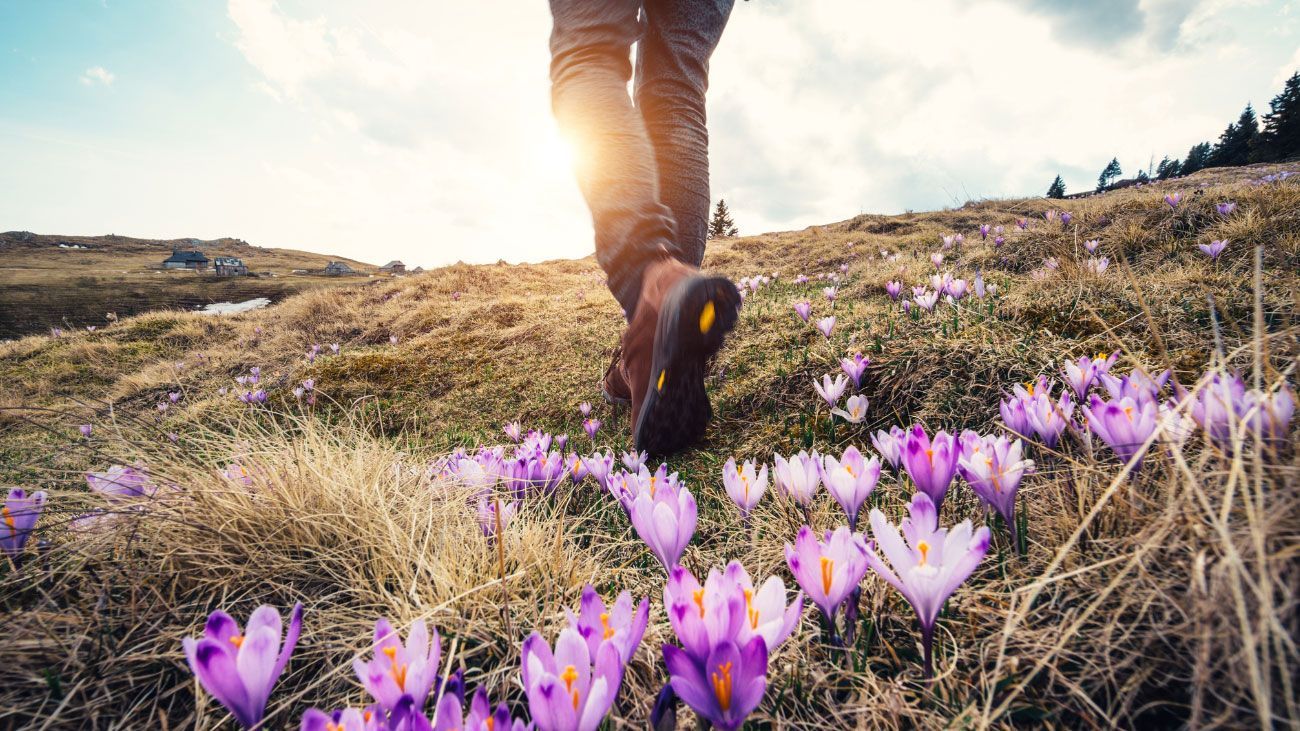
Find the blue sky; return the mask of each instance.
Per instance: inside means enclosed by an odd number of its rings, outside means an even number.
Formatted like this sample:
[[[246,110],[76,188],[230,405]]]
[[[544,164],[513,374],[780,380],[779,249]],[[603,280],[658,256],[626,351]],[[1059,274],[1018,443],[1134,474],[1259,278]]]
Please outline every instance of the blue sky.
[[[308,249],[379,262],[394,258],[429,266],[454,261],[537,260],[590,253],[591,227],[549,112],[546,4],[540,0],[421,1],[113,0],[0,0],[0,230],[163,237],[241,237],[255,244]],[[870,213],[954,206],[969,198],[1038,194],[1059,171],[1073,190],[1088,188],[1109,158],[1117,155],[1127,172],[1218,134],[1249,100],[1261,111],[1300,62],[1300,2],[1239,0],[928,0],[925,4],[866,0],[753,1],[739,4],[714,62],[710,106],[714,197],[727,197],[743,233],[794,228]]]

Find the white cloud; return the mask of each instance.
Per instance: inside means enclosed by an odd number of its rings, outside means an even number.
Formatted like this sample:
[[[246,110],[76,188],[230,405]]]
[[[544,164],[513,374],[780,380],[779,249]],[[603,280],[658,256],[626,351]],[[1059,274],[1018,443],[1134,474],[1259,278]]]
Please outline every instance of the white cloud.
[[[87,69],[80,78],[81,83],[88,86],[96,84],[101,84],[105,86],[111,86],[117,77],[111,72],[100,66],[95,66]]]

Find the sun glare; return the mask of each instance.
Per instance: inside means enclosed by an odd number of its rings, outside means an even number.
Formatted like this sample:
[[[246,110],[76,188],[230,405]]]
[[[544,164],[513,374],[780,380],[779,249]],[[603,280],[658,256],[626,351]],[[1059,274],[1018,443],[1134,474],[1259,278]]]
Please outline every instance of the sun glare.
[[[549,169],[562,171],[566,174],[572,174],[576,156],[574,146],[559,131],[554,125],[547,125],[538,143],[538,152],[541,162]]]

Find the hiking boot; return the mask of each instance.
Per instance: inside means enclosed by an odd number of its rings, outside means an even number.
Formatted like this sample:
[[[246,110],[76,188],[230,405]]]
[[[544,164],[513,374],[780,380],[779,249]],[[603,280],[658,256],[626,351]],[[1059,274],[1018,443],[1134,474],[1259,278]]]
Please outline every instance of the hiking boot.
[[[604,375],[601,386],[601,392],[606,402],[612,405],[625,405],[631,403],[631,391],[623,375],[621,366],[622,350],[621,346],[616,348],[611,361]]]
[[[697,269],[674,259],[661,259],[648,265],[643,275],[641,292],[633,318],[624,334],[620,367],[625,384],[631,387],[633,441],[636,449],[657,455],[669,455],[701,438],[713,413],[704,386],[706,362],[721,347],[724,337],[736,324],[740,299],[735,285],[724,277],[706,277]]]

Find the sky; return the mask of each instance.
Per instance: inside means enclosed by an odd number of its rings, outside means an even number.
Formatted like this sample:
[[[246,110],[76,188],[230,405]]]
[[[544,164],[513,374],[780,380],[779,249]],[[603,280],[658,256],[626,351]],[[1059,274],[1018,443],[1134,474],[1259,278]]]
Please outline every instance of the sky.
[[[591,221],[572,176],[570,155],[549,113],[548,3],[534,0],[0,0],[0,229],[87,235],[114,233],[147,238],[241,238],[258,245],[304,249],[378,263],[400,258],[410,266],[580,257],[592,252]],[[742,234],[795,229],[856,216],[958,206],[967,200],[1042,194],[1058,172],[1072,192],[1091,188],[1104,164],[1116,156],[1128,174],[1218,135],[1249,101],[1262,112],[1300,62],[1300,0],[753,0],[738,3],[712,64],[708,105],[713,199],[726,198]]]

